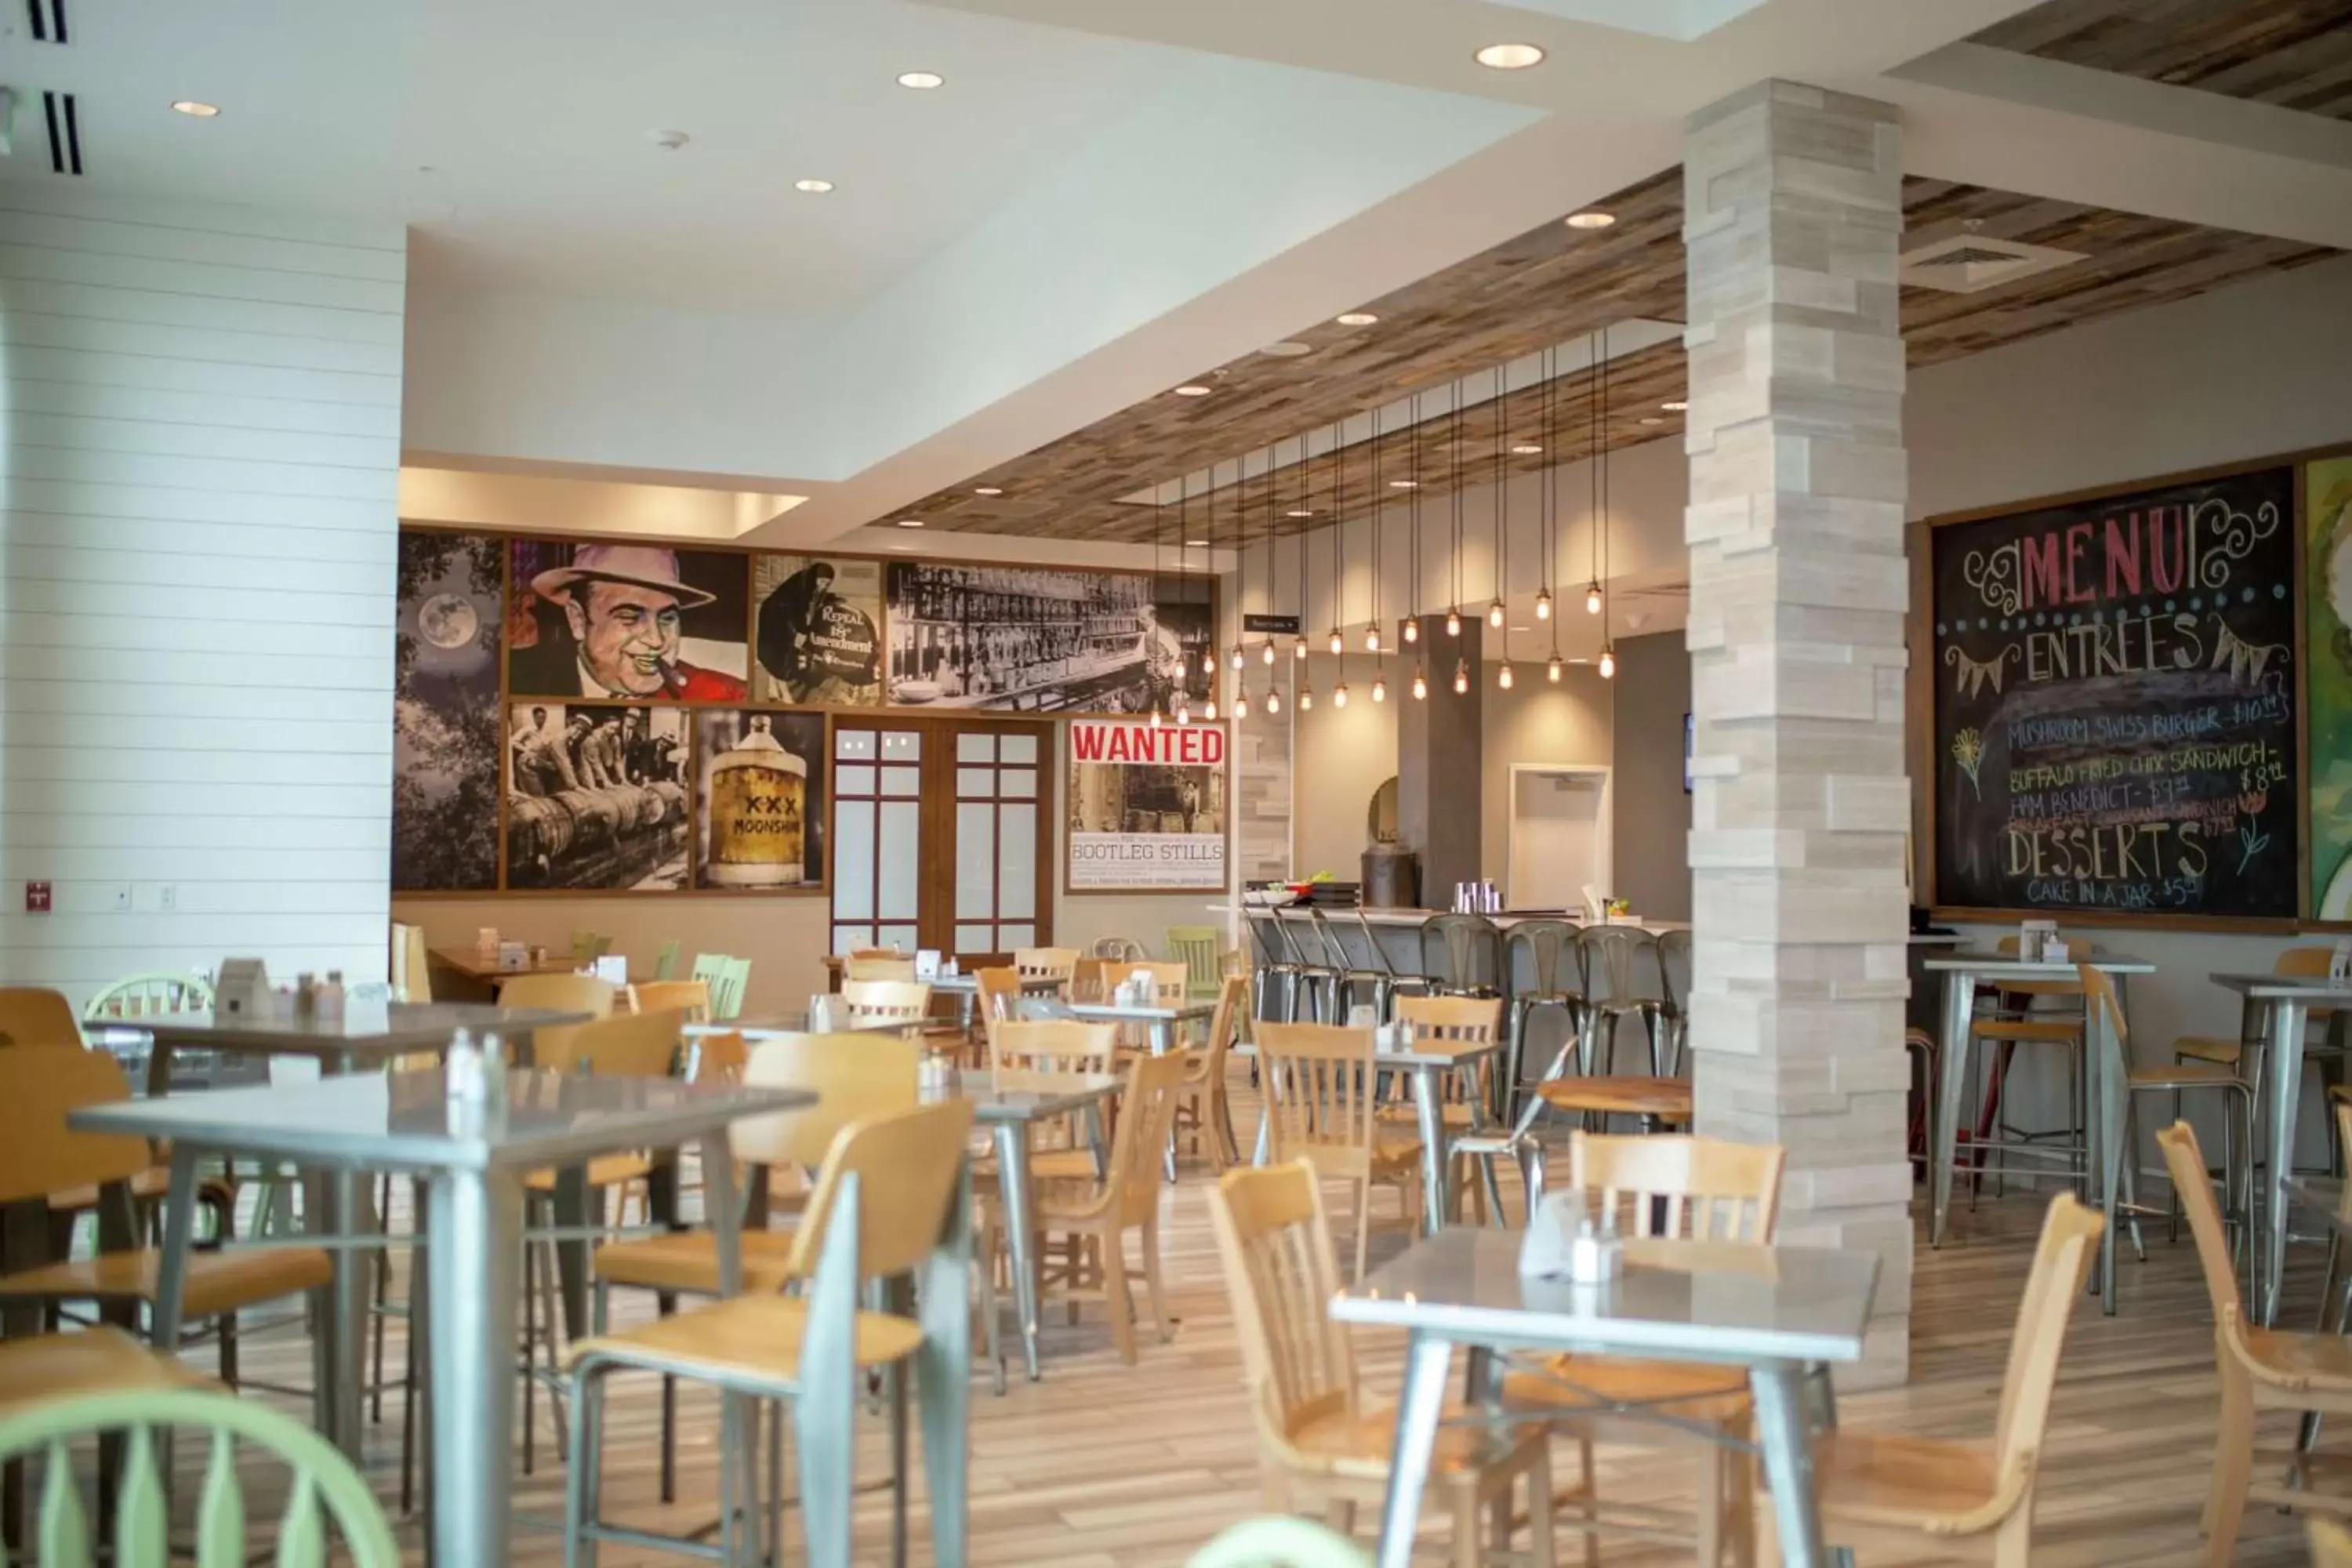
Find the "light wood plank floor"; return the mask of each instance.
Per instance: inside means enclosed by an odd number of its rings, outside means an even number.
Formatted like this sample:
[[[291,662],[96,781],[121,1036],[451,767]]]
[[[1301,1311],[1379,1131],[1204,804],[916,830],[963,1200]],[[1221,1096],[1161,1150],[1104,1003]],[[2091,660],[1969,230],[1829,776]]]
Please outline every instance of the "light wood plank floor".
[[[1044,1381],[1028,1384],[1015,1369],[1004,1398],[976,1384],[971,1437],[973,1563],[994,1568],[1078,1568],[1178,1563],[1223,1525],[1257,1511],[1258,1479],[1235,1342],[1204,1207],[1207,1172],[1188,1165],[1167,1198],[1166,1268],[1178,1327],[1171,1343],[1146,1342],[1139,1366],[1119,1363],[1095,1307],[1073,1328],[1051,1313]],[[2152,1226],[2147,1263],[2125,1262],[2118,1316],[2103,1320],[2093,1297],[2079,1304],[2065,1352],[2044,1472],[2036,1562],[2054,1568],[2125,1563],[2167,1568],[2205,1561],[2196,1524],[2210,1470],[2216,1407],[2210,1321],[2189,1244],[2167,1245]],[[1848,1425],[1948,1436],[1989,1435],[2014,1310],[2041,1212],[2038,1199],[2015,1194],[1959,1214],[1956,1238],[1939,1251],[1920,1247],[1909,1385],[1846,1400],[1841,1415]],[[655,1500],[653,1384],[636,1379],[615,1395],[606,1467],[610,1518],[669,1530],[711,1514],[716,1403],[691,1391],[681,1396],[681,1504],[665,1510]],[[1633,1501],[1685,1497],[1685,1467],[1625,1448],[1604,1453],[1603,1495]],[[2237,1561],[2251,1565],[2305,1562],[2298,1524],[2272,1511],[2251,1513]],[[562,1511],[562,1473],[542,1427],[538,1475],[518,1480],[518,1511],[551,1518]],[[278,1381],[308,1381],[298,1331],[249,1346],[248,1368]],[[371,1430],[368,1467],[381,1497],[394,1497],[400,1441],[394,1405]],[[860,1500],[860,1562],[888,1562],[887,1497],[877,1492]],[[2311,1321],[2321,1255],[2297,1247],[2290,1322]],[[1371,1388],[1392,1394],[1400,1342],[1369,1338],[1359,1343]],[[554,1535],[519,1529],[512,1562],[551,1565],[561,1559]],[[887,1473],[879,1422],[863,1435],[858,1475],[870,1483]],[[1676,1561],[1656,1546],[1615,1541],[1603,1548],[1610,1564]],[[678,1560],[607,1545],[604,1568]],[[915,1563],[929,1563],[918,1487]],[[1374,1239],[1376,1258],[1402,1244],[1394,1232]],[[2266,1446],[2288,1440],[2283,1425],[2263,1434]]]

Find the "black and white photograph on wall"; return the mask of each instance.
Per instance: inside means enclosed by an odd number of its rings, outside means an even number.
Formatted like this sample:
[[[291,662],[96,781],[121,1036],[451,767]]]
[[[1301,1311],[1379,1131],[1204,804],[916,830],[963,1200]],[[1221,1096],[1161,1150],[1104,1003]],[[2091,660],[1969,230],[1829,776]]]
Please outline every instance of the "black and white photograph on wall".
[[[879,561],[764,554],[754,557],[751,570],[755,623],[752,697],[755,701],[802,704],[872,705],[882,701],[881,663],[882,575]]]
[[[1143,721],[1076,720],[1066,725],[1069,752],[1067,885],[1072,891],[1104,889],[1220,889],[1225,887],[1227,733],[1220,724],[1152,724]]]
[[[688,742],[687,710],[679,707],[574,703],[523,700],[509,706],[506,858],[508,888],[653,891],[682,889],[687,880]]]
[[[507,625],[509,695],[606,700],[740,702],[748,696],[750,558],[740,552],[684,551],[635,543],[559,543],[520,539],[513,543]]]
[[[398,544],[391,887],[397,891],[488,890],[497,887],[500,596],[504,547],[501,540],[450,533],[403,532]]]
[[[824,881],[826,719],[824,713],[742,710],[700,710],[694,716],[698,837],[696,885],[700,888],[753,890],[822,890]]]
[[[1197,702],[1210,691],[1203,662],[1211,654],[1213,608],[1209,584],[1134,574],[893,562],[887,568],[889,701],[898,704],[997,710],[1138,713],[1171,709],[1181,682]]]

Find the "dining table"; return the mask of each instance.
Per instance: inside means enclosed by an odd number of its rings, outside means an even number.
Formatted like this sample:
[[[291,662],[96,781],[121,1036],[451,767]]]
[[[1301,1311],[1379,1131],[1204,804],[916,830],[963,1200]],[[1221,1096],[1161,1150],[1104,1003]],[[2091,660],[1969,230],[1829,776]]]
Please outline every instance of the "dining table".
[[[446,1565],[507,1563],[510,1512],[511,1424],[526,1184],[534,1170],[579,1170],[596,1156],[698,1142],[723,1295],[740,1289],[740,1207],[726,1128],[740,1118],[814,1105],[808,1091],[660,1079],[580,1076],[519,1068],[504,1073],[503,1093],[485,1101],[450,1099],[441,1070],[335,1075],[307,1082],[85,1106],[68,1118],[75,1129],[167,1141],[172,1151],[152,1336],[159,1347],[177,1344],[201,1156],[257,1157],[331,1172],[348,1187],[373,1173],[406,1173],[425,1180],[429,1260],[424,1298],[435,1349],[427,1360],[434,1561]],[[339,1391],[328,1436],[358,1462],[360,1334],[335,1331],[331,1316],[320,1342]],[[340,1282],[350,1249],[335,1252]]]
[[[2306,1048],[2305,1026],[2315,1010],[2334,1008],[2352,1012],[2352,981],[2270,973],[2214,973],[2211,983],[2242,997],[2241,1040],[2253,1042],[2261,1048],[2263,1082],[2254,1084],[2258,1103],[2263,1107],[2268,1155],[2253,1259],[2253,1320],[2263,1328],[2275,1326],[2283,1289],[2294,1180],[2293,1156]]]
[[[1812,1419],[1834,1422],[1833,1400],[1808,1400],[1807,1389],[1829,1390],[1822,1368],[1860,1362],[1879,1274],[1879,1258],[1867,1251],[1658,1238],[1628,1240],[1618,1277],[1593,1285],[1521,1274],[1517,1263],[1522,1233],[1459,1226],[1422,1240],[1330,1300],[1332,1318],[1350,1325],[1404,1330],[1408,1339],[1376,1560],[1380,1568],[1407,1568],[1457,1346],[1467,1352],[1467,1387],[1479,1415],[1493,1427],[1557,1419],[1557,1406],[1514,1413],[1502,1399],[1507,1356],[1561,1352],[1651,1357],[1743,1367],[1754,1396],[1755,1430],[1783,1561],[1793,1568],[1822,1568],[1828,1562],[1812,1481]]]

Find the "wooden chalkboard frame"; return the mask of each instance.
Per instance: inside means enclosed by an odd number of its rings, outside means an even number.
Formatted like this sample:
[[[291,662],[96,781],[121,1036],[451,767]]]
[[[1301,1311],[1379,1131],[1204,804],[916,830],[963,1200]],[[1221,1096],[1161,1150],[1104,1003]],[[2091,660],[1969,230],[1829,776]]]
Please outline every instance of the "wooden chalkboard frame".
[[[1937,886],[1937,793],[1930,781],[1924,791],[1923,853],[1927,907],[1936,921],[1981,923],[2056,916],[2067,923],[2081,926],[2288,934],[2309,931],[2352,931],[2352,921],[2318,921],[2302,916],[2309,907],[2310,762],[2307,712],[2300,696],[2307,656],[2305,534],[2308,527],[2308,464],[2352,453],[2352,443],[2339,443],[2149,476],[1931,516],[1920,521],[1910,563],[1911,596],[1906,721],[1913,731],[1912,782],[1915,791],[1934,778],[1936,750],[1933,679],[1933,531],[1937,529],[2285,467],[2294,469],[2293,630],[2297,678],[2295,789],[2301,834],[2296,869],[2296,916],[2289,918],[2230,917],[2129,911],[2074,911],[1945,904]]]

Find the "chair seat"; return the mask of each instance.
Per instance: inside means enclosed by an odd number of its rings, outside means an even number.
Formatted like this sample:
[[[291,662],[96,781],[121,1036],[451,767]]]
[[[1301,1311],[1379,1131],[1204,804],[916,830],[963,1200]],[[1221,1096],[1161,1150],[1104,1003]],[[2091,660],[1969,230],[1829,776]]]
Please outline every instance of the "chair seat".
[[[608,1284],[711,1297],[720,1293],[715,1237],[706,1230],[615,1242],[597,1248],[593,1261],[596,1278]],[[740,1234],[743,1275],[747,1289],[772,1290],[781,1288],[794,1237],[788,1231],[753,1230]]]
[[[2317,1388],[2338,1394],[2352,1394],[2352,1340],[2342,1336],[2268,1330],[2249,1325],[2244,1330],[2247,1352],[2264,1374],[2264,1381],[2294,1389]]]
[[[2083,1035],[2083,1020],[2078,1016],[2072,1018],[2036,1019],[1979,1019],[1971,1023],[1972,1037],[1982,1039],[2070,1044],[2079,1044]]]
[[[1560,1355],[1546,1360],[1547,1375],[1514,1373],[1505,1378],[1504,1397],[1507,1404],[1559,1409],[1564,1415],[1590,1410],[1597,1404],[1618,1404],[1660,1409],[1679,1418],[1725,1423],[1744,1415],[1751,1405],[1747,1378],[1739,1369],[1716,1364],[1612,1356]]]
[[[1644,1115],[1669,1121],[1688,1122],[1692,1116],[1692,1092],[1689,1081],[1678,1079],[1639,1076],[1569,1077],[1537,1085],[1537,1092],[1555,1109],[1574,1111]]]
[[[1477,1111],[1467,1102],[1446,1102],[1440,1107],[1443,1124],[1449,1130],[1466,1130],[1477,1125]],[[1392,1125],[1418,1125],[1418,1107],[1409,1103],[1381,1106],[1376,1113],[1380,1121]]]
[[[1986,1516],[1998,1492],[1997,1469],[1990,1443],[1939,1440],[1841,1430],[1815,1436],[1814,1472],[1821,1510],[1825,1521],[1847,1521],[1939,1533],[1984,1530],[1999,1521]]]
[[[327,1285],[331,1278],[331,1263],[326,1251],[307,1247],[275,1247],[243,1250],[190,1251],[182,1309],[184,1317],[199,1319]],[[143,1247],[48,1265],[0,1278],[0,1300],[133,1300],[152,1304],[159,1299],[161,1252]]]
[[[2221,1064],[2235,1068],[2241,1061],[2244,1051],[2241,1040],[2204,1037],[2184,1037],[2175,1040],[2173,1048],[2176,1056],[2199,1061]]]
[[[587,1185],[593,1191],[646,1178],[653,1167],[652,1159],[641,1153],[623,1152],[592,1158],[587,1164]],[[527,1180],[530,1192],[545,1194],[556,1192],[559,1172],[553,1168],[533,1171]]]
[[[101,1325],[69,1333],[41,1334],[0,1342],[0,1417],[14,1415],[24,1406],[88,1394],[158,1392],[206,1385],[208,1381],[176,1359],[157,1353],[118,1328]]]
[[[2221,1088],[2241,1086],[2242,1082],[2233,1067],[2207,1061],[2193,1060],[2168,1065],[2149,1065],[2132,1068],[2127,1075],[2128,1086],[2134,1089]]]
[[[807,1328],[808,1306],[803,1300],[768,1294],[740,1296],[573,1343],[563,1359],[567,1371],[592,1358],[637,1368],[740,1384],[797,1385],[800,1375],[800,1356]],[[923,1341],[919,1324],[902,1317],[860,1310],[856,1315],[852,1352],[858,1367],[889,1364],[911,1355]]]
[[[1335,1412],[1308,1422],[1289,1434],[1289,1444],[1314,1468],[1335,1476],[1379,1482],[1389,1475],[1397,1414],[1392,1406],[1372,1406],[1353,1413]],[[1450,1404],[1441,1417],[1431,1463],[1431,1479],[1467,1477],[1507,1461],[1529,1446],[1549,1441],[1541,1427],[1528,1427],[1511,1438],[1493,1436],[1480,1427],[1468,1407]]]

